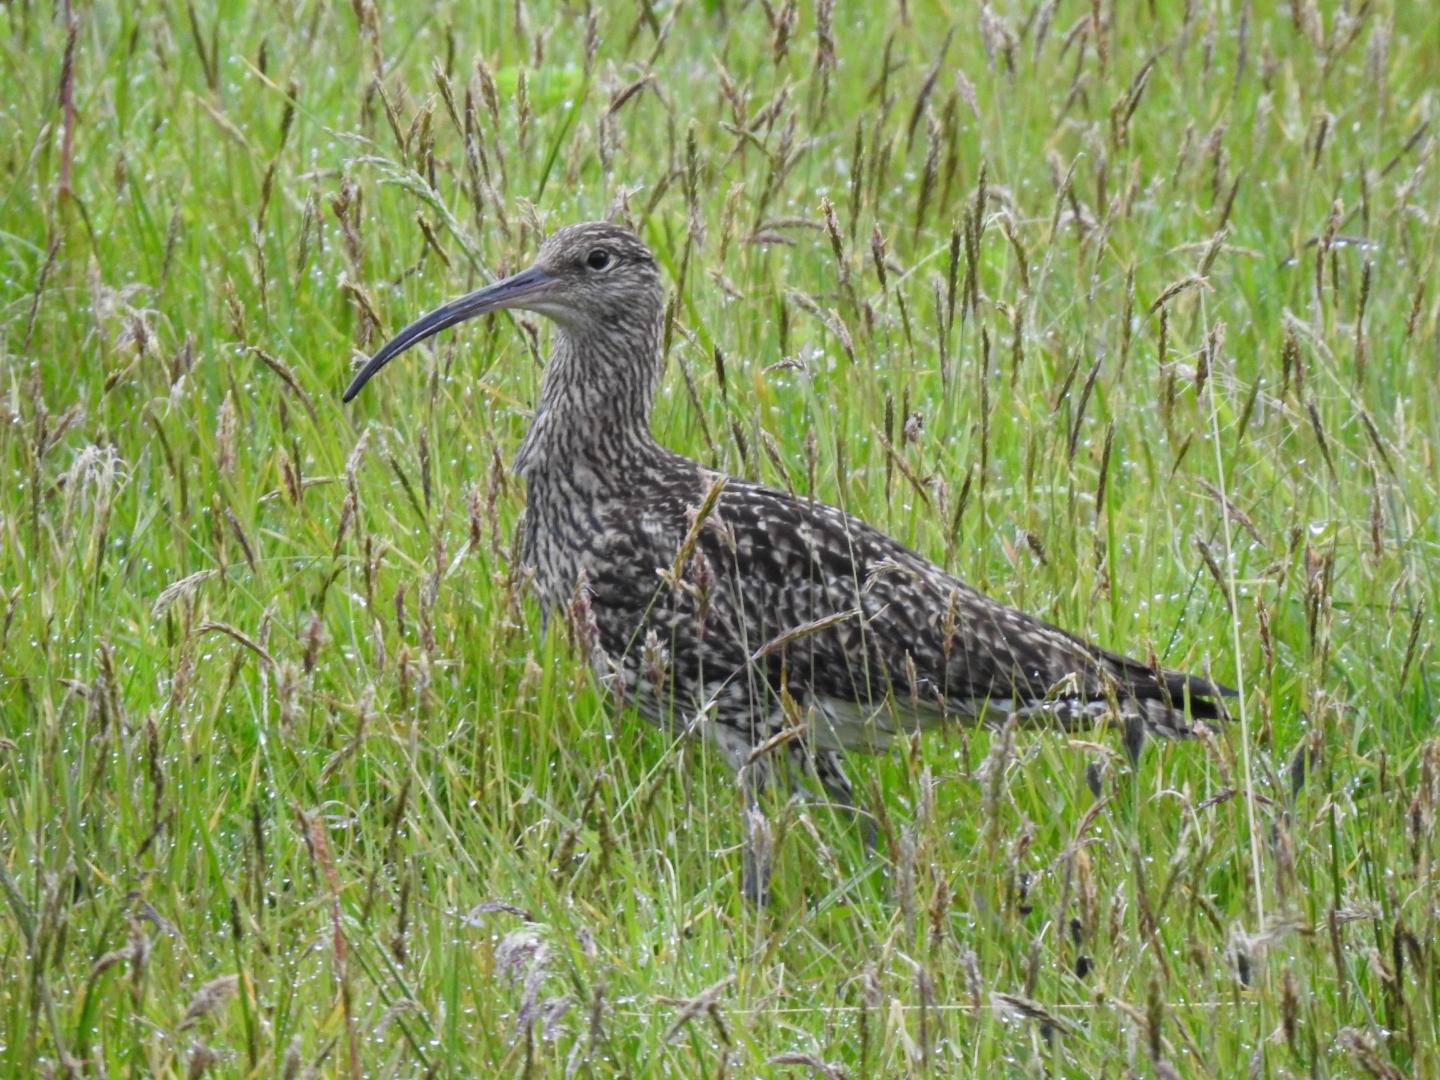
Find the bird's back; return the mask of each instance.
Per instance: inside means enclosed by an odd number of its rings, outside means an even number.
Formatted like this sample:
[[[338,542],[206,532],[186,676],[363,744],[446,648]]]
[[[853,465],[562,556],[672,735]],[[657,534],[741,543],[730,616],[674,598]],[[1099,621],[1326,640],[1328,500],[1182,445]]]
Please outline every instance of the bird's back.
[[[900,543],[834,507],[745,480],[720,477],[679,456],[661,452],[642,479],[593,502],[594,518],[571,565],[583,571],[583,587],[571,609],[587,624],[602,674],[619,694],[656,722],[683,722],[707,705],[715,722],[759,743],[801,715],[817,749],[876,749],[896,732],[983,717],[999,721],[1013,713],[1038,724],[1087,725],[1111,709],[1135,732],[1192,734],[1194,721],[1222,716],[1222,687],[1182,673],[1150,668],[988,598]]]

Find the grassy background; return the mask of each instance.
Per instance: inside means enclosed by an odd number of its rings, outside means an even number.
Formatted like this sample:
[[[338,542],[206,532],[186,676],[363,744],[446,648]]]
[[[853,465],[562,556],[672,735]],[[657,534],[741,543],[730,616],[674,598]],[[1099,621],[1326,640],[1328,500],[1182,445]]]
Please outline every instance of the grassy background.
[[[641,2],[606,12],[541,4],[154,3],[0,6],[0,609],[0,1070],[95,1074],[908,1075],[1440,1076],[1435,840],[1440,584],[1437,33],[1424,4],[999,2],[996,6]],[[872,858],[854,825],[818,803],[773,803],[777,901],[758,913],[738,898],[739,797],[717,758],[606,708],[560,632],[543,637],[511,546],[524,494],[506,471],[538,387],[547,329],[525,317],[493,317],[403,359],[348,409],[337,400],[355,358],[423,309],[527,262],[545,228],[610,213],[635,223],[665,266],[673,300],[656,434],[704,461],[843,504],[1002,598],[1131,652],[1194,668],[1242,688],[1241,719],[1210,742],[1151,746],[1133,769],[1115,739],[954,732],[852,766],[882,836]]]

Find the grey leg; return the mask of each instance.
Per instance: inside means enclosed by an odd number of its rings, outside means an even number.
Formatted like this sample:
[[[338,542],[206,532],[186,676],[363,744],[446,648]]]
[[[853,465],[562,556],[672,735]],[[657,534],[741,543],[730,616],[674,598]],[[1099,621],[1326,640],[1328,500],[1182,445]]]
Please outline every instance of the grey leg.
[[[745,833],[742,860],[741,891],[746,900],[758,909],[768,906],[770,896],[771,862],[773,839],[768,820],[756,805],[748,805],[744,812]]]
[[[773,840],[770,825],[760,806],[762,794],[774,781],[774,763],[768,755],[751,762],[752,743],[743,732],[731,727],[717,726],[711,731],[715,744],[735,772],[744,798],[741,891],[746,900],[759,909],[769,903]]]
[[[853,786],[849,778],[843,770],[842,759],[839,751],[825,750],[811,755],[805,751],[816,776],[828,797],[836,804],[852,812],[856,809],[854,801]]]
[[[792,759],[803,772],[813,774],[827,796],[834,804],[847,810],[855,819],[864,821],[864,840],[866,855],[874,854],[878,830],[874,816],[860,811],[855,802],[853,784],[844,770],[842,753],[834,750],[825,750],[812,753],[802,740],[797,740],[790,744]]]

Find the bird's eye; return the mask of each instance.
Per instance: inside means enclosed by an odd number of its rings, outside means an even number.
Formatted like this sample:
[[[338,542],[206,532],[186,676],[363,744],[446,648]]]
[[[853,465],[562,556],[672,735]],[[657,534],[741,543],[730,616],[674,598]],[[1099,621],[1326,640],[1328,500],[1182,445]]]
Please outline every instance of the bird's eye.
[[[598,248],[589,252],[585,263],[591,268],[595,270],[603,270],[611,263],[611,255],[606,249]]]

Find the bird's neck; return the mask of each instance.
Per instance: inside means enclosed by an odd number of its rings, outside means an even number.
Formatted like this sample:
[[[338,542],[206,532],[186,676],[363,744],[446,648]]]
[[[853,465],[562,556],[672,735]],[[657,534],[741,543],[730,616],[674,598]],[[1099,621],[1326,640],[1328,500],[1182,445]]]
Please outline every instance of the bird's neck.
[[[651,320],[631,321],[616,327],[587,327],[583,333],[558,325],[535,413],[513,465],[516,472],[532,481],[557,472],[568,476],[570,484],[593,486],[621,483],[659,450],[648,428],[659,368],[659,316]]]

